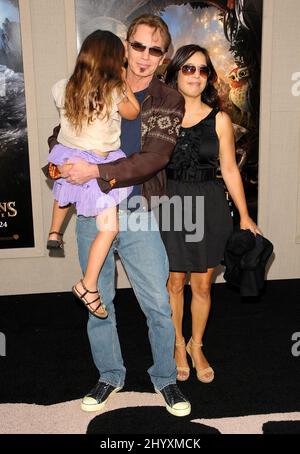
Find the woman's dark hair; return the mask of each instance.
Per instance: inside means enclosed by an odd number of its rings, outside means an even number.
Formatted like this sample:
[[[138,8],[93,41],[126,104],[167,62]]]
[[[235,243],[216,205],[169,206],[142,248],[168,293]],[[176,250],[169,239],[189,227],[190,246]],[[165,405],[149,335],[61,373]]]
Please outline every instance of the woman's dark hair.
[[[219,106],[219,98],[218,93],[214,85],[218,77],[211,60],[208,51],[204,48],[198,45],[191,44],[180,47],[176,52],[173,58],[169,64],[166,70],[165,82],[172,87],[177,89],[177,83],[178,73],[181,68],[191,56],[198,52],[202,53],[206,59],[206,63],[210,70],[210,74],[207,80],[207,84],[204,90],[201,95],[201,98],[203,102],[211,107],[215,107]]]

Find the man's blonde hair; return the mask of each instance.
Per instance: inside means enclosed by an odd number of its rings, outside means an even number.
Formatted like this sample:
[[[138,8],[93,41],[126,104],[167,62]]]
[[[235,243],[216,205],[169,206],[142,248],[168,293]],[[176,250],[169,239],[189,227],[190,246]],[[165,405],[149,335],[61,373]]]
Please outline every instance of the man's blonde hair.
[[[164,42],[164,50],[167,51],[171,43],[171,36],[167,25],[162,18],[156,15],[148,14],[143,14],[133,20],[128,29],[127,34],[127,41],[129,41],[131,37],[135,32],[139,25],[146,25],[152,28],[156,31],[159,30],[163,38]]]

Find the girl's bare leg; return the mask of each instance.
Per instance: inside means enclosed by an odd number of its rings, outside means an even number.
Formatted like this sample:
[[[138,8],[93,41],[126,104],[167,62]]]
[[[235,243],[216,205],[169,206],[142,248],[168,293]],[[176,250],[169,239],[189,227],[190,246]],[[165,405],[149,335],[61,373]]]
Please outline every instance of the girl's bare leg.
[[[107,209],[97,216],[97,225],[100,230],[90,247],[87,266],[83,281],[86,288],[91,291],[97,291],[98,287],[98,278],[103,264],[113,241],[118,232],[118,225],[117,210],[115,206]],[[92,301],[96,298],[96,294],[87,293],[85,298],[88,302]],[[77,282],[76,288],[79,293],[85,293],[81,282]],[[95,310],[99,304],[99,300],[89,306]]]
[[[51,227],[50,228],[50,232],[60,232],[64,221],[68,211],[69,207],[59,207],[58,203],[55,199],[53,206],[52,219]],[[49,240],[61,240],[61,236],[53,233],[49,235]]]

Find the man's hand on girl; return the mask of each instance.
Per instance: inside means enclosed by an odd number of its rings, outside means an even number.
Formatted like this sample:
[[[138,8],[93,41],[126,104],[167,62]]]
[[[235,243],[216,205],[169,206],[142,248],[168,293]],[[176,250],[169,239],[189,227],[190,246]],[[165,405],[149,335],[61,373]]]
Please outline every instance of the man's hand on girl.
[[[69,172],[73,164],[71,163],[66,163],[62,165],[58,165],[57,167],[60,173],[61,178],[67,178],[69,176]]]
[[[99,172],[97,164],[91,164],[83,160],[79,160],[75,162],[67,162],[66,165],[71,165],[68,171],[68,174],[66,178],[67,181],[72,184],[83,184],[94,178],[99,178]]]

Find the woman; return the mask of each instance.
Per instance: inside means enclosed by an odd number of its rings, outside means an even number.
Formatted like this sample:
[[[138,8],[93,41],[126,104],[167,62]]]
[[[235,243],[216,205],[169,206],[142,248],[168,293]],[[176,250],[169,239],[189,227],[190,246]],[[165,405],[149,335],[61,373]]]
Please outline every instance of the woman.
[[[185,99],[185,114],[175,150],[167,169],[168,186],[168,197],[179,196],[182,206],[180,220],[176,209],[177,218],[171,221],[171,229],[167,230],[162,225],[162,235],[169,258],[170,266],[170,274],[168,285],[176,335],[175,358],[177,369],[177,379],[183,381],[189,378],[190,371],[187,360],[186,351],[190,356],[200,382],[209,383],[214,379],[214,373],[202,351],[202,340],[211,306],[210,290],[214,270],[220,263],[223,257],[226,242],[232,231],[232,222],[222,183],[216,179],[216,170],[219,164],[223,179],[240,215],[240,229],[249,229],[255,234],[261,232],[249,216],[242,181],[236,162],[233,128],[229,116],[218,109],[218,94],[213,84],[218,78],[206,49],[196,45],[187,45],[178,49],[166,72],[166,83],[178,89]],[[182,325],[184,301],[184,288],[187,272],[191,272],[190,281],[192,293],[191,311],[192,319],[192,335],[186,347],[182,332]],[[203,239],[195,242],[185,227],[190,216],[193,223],[199,228],[199,211],[204,199],[204,211],[201,220],[204,230]],[[182,221],[183,228],[179,229],[175,222]],[[192,204],[186,203],[192,200]]]

